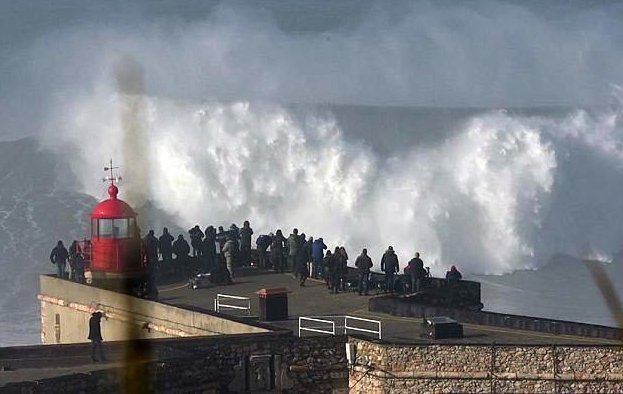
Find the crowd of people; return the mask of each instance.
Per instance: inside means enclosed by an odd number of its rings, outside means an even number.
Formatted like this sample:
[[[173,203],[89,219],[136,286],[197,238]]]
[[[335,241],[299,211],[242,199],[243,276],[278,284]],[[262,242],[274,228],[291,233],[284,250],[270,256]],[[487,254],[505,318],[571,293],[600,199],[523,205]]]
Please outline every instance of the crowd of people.
[[[295,227],[287,239],[280,228],[273,233],[261,234],[256,239],[256,255],[252,255],[252,237],[254,233],[248,221],[244,221],[242,228],[233,223],[226,231],[221,225],[217,229],[210,224],[203,232],[199,224],[188,230],[189,243],[182,233],[175,239],[166,226],[158,237],[152,229],[142,240],[145,261],[152,275],[191,276],[198,273],[211,273],[217,282],[232,283],[234,279],[234,267],[254,264],[263,269],[271,269],[277,272],[292,272],[301,287],[305,285],[308,278],[323,279],[331,293],[336,293],[347,290],[348,254],[344,246],[336,246],[331,252],[322,237],[315,239],[300,232]],[[58,276],[84,283],[85,257],[78,243],[74,241],[68,251],[60,240],[49,256],[51,262],[57,266]],[[408,285],[411,292],[416,293],[422,290],[426,279],[430,274],[418,251],[403,270],[409,279]],[[395,277],[400,268],[398,256],[390,245],[381,257],[380,267],[385,277],[385,289],[389,292],[395,292]],[[373,262],[364,248],[354,264],[358,274],[357,288],[360,295],[368,295],[368,285]],[[449,283],[463,279],[461,274],[453,265],[445,276]],[[69,271],[65,270],[68,261]]]

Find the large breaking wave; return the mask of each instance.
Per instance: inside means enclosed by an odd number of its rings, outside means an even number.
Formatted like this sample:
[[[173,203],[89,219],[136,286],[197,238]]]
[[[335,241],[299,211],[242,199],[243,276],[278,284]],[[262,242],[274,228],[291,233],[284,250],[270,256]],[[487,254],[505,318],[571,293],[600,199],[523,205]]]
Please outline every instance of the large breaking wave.
[[[322,236],[332,244],[345,244],[353,253],[365,245],[378,257],[389,244],[395,247],[404,261],[419,250],[437,273],[453,263],[472,273],[501,273],[542,264],[555,252],[611,255],[618,247],[620,232],[613,221],[603,221],[603,211],[620,212],[615,196],[601,195],[600,190],[613,181],[603,171],[605,167],[620,177],[620,129],[618,112],[570,111],[562,116],[531,116],[503,111],[477,112],[444,138],[408,147],[396,156],[380,157],[367,142],[343,133],[330,111],[294,111],[278,105],[243,102],[194,104],[144,96],[147,137],[144,141],[151,181],[147,195],[161,208],[177,216],[181,226],[238,223],[249,218],[259,233],[296,227],[314,236]],[[51,132],[57,144],[77,146],[72,157],[74,169],[82,178],[87,192],[102,198],[103,187],[93,179],[109,156],[122,151],[123,132],[116,114],[124,101],[122,95],[95,95],[69,104],[61,117],[66,133]],[[583,200],[588,183],[604,206],[594,208],[592,200]],[[135,157],[125,157],[122,167],[131,167]]]

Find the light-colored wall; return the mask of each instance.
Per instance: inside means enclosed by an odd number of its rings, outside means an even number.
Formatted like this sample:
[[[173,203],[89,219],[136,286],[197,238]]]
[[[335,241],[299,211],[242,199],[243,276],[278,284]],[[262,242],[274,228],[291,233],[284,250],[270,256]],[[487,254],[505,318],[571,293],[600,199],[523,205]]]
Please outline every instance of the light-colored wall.
[[[349,338],[349,343],[355,345],[356,362],[350,370],[351,393],[367,393],[460,392],[493,392],[504,393],[529,392],[623,392],[623,346],[577,345],[542,345],[524,346],[502,345],[387,345]]]
[[[105,341],[133,339],[138,338],[151,338],[197,336],[267,332],[267,329],[230,320],[222,317],[189,310],[90,286],[76,283],[41,274],[39,299],[41,304],[41,340],[43,344],[88,342],[88,323],[91,313],[96,309],[103,310],[105,317],[102,321],[102,335]],[[56,325],[56,314],[60,319],[60,324]]]

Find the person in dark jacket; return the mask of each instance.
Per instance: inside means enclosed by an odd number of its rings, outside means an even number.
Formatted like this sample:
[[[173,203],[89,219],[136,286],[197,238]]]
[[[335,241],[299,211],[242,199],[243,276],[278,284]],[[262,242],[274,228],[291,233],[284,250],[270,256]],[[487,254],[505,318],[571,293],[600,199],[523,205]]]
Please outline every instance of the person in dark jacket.
[[[259,260],[258,265],[259,263],[259,268],[265,269],[268,268],[267,260],[267,248],[271,245],[272,241],[273,234],[271,233],[267,235],[265,234],[259,236],[256,241],[257,249]]]
[[[298,250],[298,247],[300,243],[300,239],[298,233],[298,229],[294,228],[287,240],[288,254],[288,269],[289,269],[296,274],[295,263],[296,265],[296,258]]]
[[[327,245],[324,245],[323,238],[319,238],[313,242],[312,247],[312,277],[316,279],[318,278],[319,274],[322,274],[321,267],[323,260],[324,250],[327,249]]]
[[[192,257],[202,257],[202,240],[204,237],[204,235],[199,226],[200,225],[196,225],[188,231],[190,237],[192,249]]]
[[[296,259],[297,270],[299,277],[299,282],[300,286],[305,286],[305,282],[309,275],[309,271],[307,263],[311,254],[311,247],[312,241],[306,242],[302,241],[304,242],[299,246]],[[303,233],[300,237],[304,240],[305,235]]]
[[[69,251],[68,249],[69,255],[70,274],[69,279],[73,281],[77,281],[76,262],[77,255],[82,252],[81,248],[78,241],[74,240],[70,246]]]
[[[162,260],[170,264],[172,260],[172,244],[174,240],[173,236],[169,232],[167,227],[164,227],[162,235],[158,238],[158,248],[162,257]]]
[[[338,281],[340,287],[342,291],[346,291],[347,289],[346,279],[348,270],[348,255],[343,245],[339,249],[340,258],[339,261],[340,262],[339,271],[340,275]]]
[[[331,286],[335,293],[339,292],[342,288],[340,281],[343,275],[342,273],[343,263],[344,259],[339,247],[335,247],[332,257],[331,261],[332,265],[331,278]]]
[[[325,272],[326,282],[329,290],[335,295],[338,291],[339,270],[338,266],[339,262],[336,260],[339,258],[337,253],[332,253],[328,250],[324,259]],[[338,247],[335,251],[337,252]]]
[[[408,264],[410,277],[411,281],[411,292],[414,293],[421,291],[423,281],[426,276],[426,271],[424,268],[424,264],[420,257],[420,253],[416,251],[414,258],[410,260]]]
[[[373,265],[371,258],[367,254],[367,249],[364,248],[360,256],[358,256],[355,262],[355,265],[358,270],[359,276],[358,291],[359,295],[368,295],[368,282],[370,271]]]
[[[146,252],[147,261],[147,265],[151,273],[153,274],[156,272],[158,261],[158,238],[156,238],[154,234],[154,230],[149,230],[148,234],[144,237],[143,242]]]
[[[457,269],[454,265],[453,265],[449,271],[447,271],[446,275],[446,279],[449,283],[453,283],[457,282],[462,279],[462,275]]]
[[[64,247],[63,243],[60,239],[55,246],[51,252],[50,259],[51,263],[57,265],[57,278],[67,278],[66,271],[66,264],[69,257],[69,253],[65,247]]]
[[[399,262],[397,256],[394,251],[392,246],[389,246],[387,251],[383,255],[381,261],[381,269],[385,274],[386,286],[386,290],[393,294],[394,291],[394,278],[395,274],[399,271]]]
[[[217,240],[216,229],[211,225],[206,228],[205,233],[205,238],[203,241],[203,245],[202,249],[204,254],[205,263],[207,272],[213,272],[217,267],[217,255],[216,244]]]
[[[175,255],[176,259],[176,265],[179,271],[183,273],[186,277],[189,273],[189,259],[190,247],[188,243],[184,238],[182,234],[180,234],[177,240],[173,243],[172,247],[172,251]]]
[[[277,229],[276,233],[272,238],[271,249],[270,253],[271,261],[274,270],[278,272],[284,272],[284,255],[283,257],[284,244],[286,240],[282,233],[281,229]]]
[[[84,257],[81,251],[78,251],[74,257],[74,276],[73,280],[78,283],[85,283],[85,272],[86,262]]]
[[[88,338],[92,343],[92,361],[95,362],[102,361],[106,361],[103,352],[103,348],[102,343],[103,339],[101,333],[101,325],[102,312],[99,311],[92,313],[91,317],[89,320],[89,331]],[[99,353],[99,359],[96,357]]]
[[[251,240],[253,231],[250,225],[249,221],[244,221],[243,226],[240,230],[240,250],[244,265],[250,265],[251,261]]]

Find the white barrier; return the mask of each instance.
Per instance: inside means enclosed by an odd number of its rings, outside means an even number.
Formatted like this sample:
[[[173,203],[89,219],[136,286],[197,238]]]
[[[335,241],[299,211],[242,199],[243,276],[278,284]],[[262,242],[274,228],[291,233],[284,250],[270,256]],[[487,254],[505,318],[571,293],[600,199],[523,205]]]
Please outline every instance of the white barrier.
[[[375,334],[378,339],[382,339],[382,326],[381,321],[350,316],[345,316],[340,315],[336,316],[325,316],[303,317],[299,317],[299,338],[302,331],[307,331],[325,334],[336,335],[337,332],[347,334],[348,330],[371,334]],[[320,323],[325,325],[330,325],[331,329],[317,326],[305,327],[303,326],[303,322],[309,322]],[[376,329],[358,327],[354,325],[357,322],[370,323],[376,325]],[[343,326],[336,325],[336,321],[341,322],[343,318]]]
[[[382,339],[382,333],[381,322],[377,320],[365,319],[357,317],[349,316],[344,316],[344,333],[346,334],[348,329],[349,330],[362,332],[374,334],[378,335],[378,339]],[[377,325],[378,329],[376,330],[355,327],[351,325],[349,327],[349,320],[366,322],[369,323],[373,323]]]
[[[336,331],[336,327],[334,321],[315,318],[307,317],[299,317],[299,337],[301,337],[301,331],[307,331],[321,333],[326,334],[335,335]],[[316,326],[308,327],[303,327],[302,325],[303,321],[308,321],[318,323],[327,324],[331,326],[331,330],[322,330]]]
[[[250,316],[251,314],[251,302],[249,297],[234,296],[230,295],[222,294],[217,294],[216,300],[215,298],[214,303],[214,310],[220,313],[222,309],[245,310],[247,311],[247,315]],[[237,305],[227,304],[222,301],[226,300],[244,301],[244,305]]]

